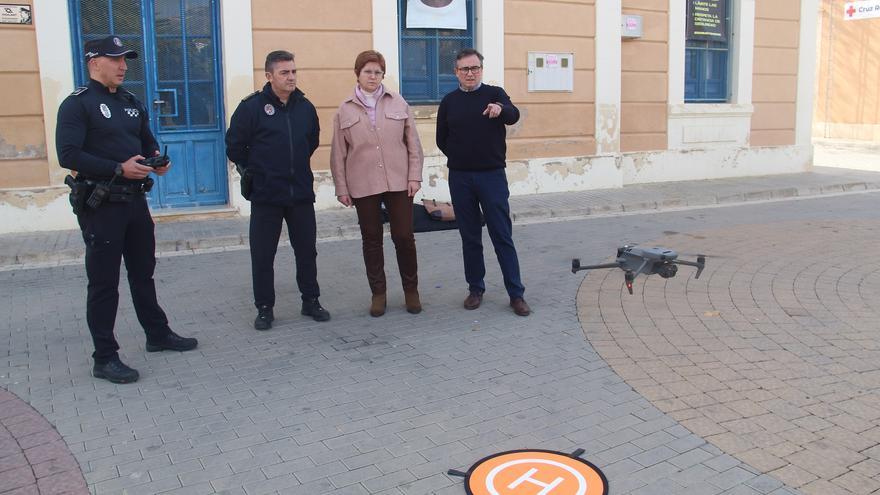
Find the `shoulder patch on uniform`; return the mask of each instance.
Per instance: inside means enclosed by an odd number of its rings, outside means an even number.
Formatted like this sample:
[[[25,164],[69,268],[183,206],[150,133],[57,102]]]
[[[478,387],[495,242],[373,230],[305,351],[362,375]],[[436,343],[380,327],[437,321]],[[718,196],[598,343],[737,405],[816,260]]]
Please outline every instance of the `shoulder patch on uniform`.
[[[255,92],[247,96],[240,101],[247,101],[253,98],[262,92],[260,91],[255,91]]]
[[[78,87],[70,94],[73,95],[79,95],[87,91],[88,90],[88,86],[80,86],[82,87]]]

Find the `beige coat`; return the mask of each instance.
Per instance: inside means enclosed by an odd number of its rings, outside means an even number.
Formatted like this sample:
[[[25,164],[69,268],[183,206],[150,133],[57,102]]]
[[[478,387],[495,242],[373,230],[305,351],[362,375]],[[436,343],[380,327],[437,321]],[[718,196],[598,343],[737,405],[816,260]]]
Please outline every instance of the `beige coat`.
[[[422,181],[423,153],[413,117],[408,104],[399,94],[387,90],[376,105],[376,124],[374,128],[365,108],[354,93],[341,104],[334,118],[330,162],[337,197],[347,195],[353,198],[360,198],[385,192],[407,190],[407,181]]]

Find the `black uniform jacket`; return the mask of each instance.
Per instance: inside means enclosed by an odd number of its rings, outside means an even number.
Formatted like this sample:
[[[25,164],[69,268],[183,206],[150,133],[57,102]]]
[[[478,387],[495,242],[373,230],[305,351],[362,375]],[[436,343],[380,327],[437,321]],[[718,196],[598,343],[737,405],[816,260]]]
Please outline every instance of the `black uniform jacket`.
[[[105,179],[113,176],[117,165],[136,155],[151,157],[160,148],[149,127],[149,119],[146,110],[133,94],[120,87],[112,94],[103,84],[91,79],[87,87],[78,88],[62,102],[58,112],[56,131],[56,148],[61,166],[79,172],[79,178]]]
[[[315,108],[298,88],[290,95],[287,104],[282,104],[267,82],[263,89],[242,100],[232,116],[230,126],[226,134],[226,154],[231,161],[253,173],[251,201],[281,205],[309,202],[314,202],[313,175],[310,166],[310,158],[319,144],[319,122]]]

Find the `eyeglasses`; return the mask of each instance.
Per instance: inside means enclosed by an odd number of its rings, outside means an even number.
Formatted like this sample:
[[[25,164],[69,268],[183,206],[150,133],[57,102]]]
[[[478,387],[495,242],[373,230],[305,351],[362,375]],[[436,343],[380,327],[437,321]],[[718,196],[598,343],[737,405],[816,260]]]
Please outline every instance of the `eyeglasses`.
[[[362,70],[361,72],[362,74],[366,74],[368,76],[382,77],[385,73],[382,71],[378,71]]]
[[[457,67],[458,71],[465,74],[472,73],[476,74],[482,70],[482,66],[472,66],[468,67]]]

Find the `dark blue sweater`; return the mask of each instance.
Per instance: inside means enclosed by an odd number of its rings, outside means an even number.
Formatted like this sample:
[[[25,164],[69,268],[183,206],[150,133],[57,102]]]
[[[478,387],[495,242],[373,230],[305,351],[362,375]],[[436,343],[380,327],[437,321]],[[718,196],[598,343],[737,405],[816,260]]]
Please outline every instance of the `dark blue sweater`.
[[[501,87],[482,84],[476,91],[466,92],[458,89],[446,95],[441,102],[438,110],[436,139],[438,147],[448,157],[447,166],[451,169],[469,171],[491,170],[506,167],[506,125],[515,124],[519,119],[519,111],[512,103],[509,97]],[[499,117],[492,119],[482,114],[490,102],[502,105],[502,111]]]

